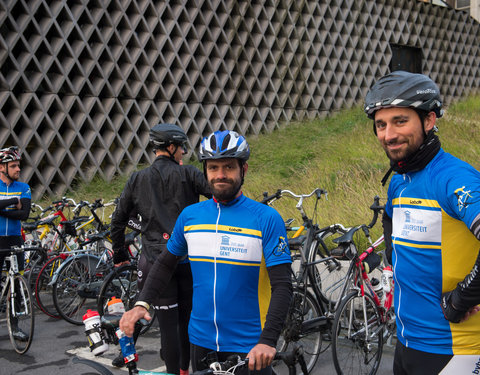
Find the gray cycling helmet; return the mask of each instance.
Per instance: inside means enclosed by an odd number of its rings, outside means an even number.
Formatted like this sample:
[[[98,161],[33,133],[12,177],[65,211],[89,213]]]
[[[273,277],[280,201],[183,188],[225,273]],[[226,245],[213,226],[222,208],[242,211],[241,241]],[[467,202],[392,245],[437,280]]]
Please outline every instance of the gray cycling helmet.
[[[173,144],[181,146],[185,149],[188,143],[188,138],[183,129],[176,125],[167,123],[162,123],[154,126],[150,131],[150,141],[155,150],[158,148],[163,149],[167,148],[171,144]]]
[[[216,131],[203,139],[200,146],[199,158],[201,161],[213,159],[232,158],[240,159],[242,162],[246,162],[249,158],[250,152],[249,146],[245,138],[234,131],[224,130],[226,131]]]
[[[427,76],[422,74],[417,74],[404,71],[395,71],[380,78],[371,88],[367,94],[365,101],[364,110],[367,115],[370,119],[374,119],[374,115],[376,111],[383,108],[398,107],[409,107],[413,109],[428,112],[434,111],[438,119],[443,116],[442,103],[438,86]]]

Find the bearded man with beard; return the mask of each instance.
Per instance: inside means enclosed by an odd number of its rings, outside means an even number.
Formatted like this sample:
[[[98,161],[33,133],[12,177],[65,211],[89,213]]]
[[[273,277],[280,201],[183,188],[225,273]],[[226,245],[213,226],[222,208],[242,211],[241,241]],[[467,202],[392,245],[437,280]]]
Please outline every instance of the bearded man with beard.
[[[394,301],[398,339],[395,351],[393,371],[395,375],[416,375],[474,373],[480,352],[480,314],[476,314],[479,310],[480,294],[480,173],[472,166],[444,151],[436,134],[436,120],[444,114],[438,86],[426,75],[396,71],[378,79],[366,96],[365,112],[373,122],[373,130],[390,161],[390,169],[382,180],[384,185],[392,171],[396,172],[393,176],[388,189],[388,196],[383,222],[388,257],[393,266],[395,285]]]
[[[258,374],[267,375],[272,373],[271,364],[276,352],[276,345],[292,298],[291,271],[291,258],[288,246],[284,221],[275,209],[245,197],[241,190],[248,167],[247,161],[250,154],[249,146],[244,137],[232,131],[216,131],[202,140],[199,155],[204,167],[204,172],[213,194],[213,198],[185,208],[177,219],[172,235],[167,244],[167,250],[158,257],[149,275],[135,308],[125,313],[120,322],[120,327],[128,336],[133,333],[134,323],[141,318],[149,319],[148,309],[151,301],[162,291],[180,259],[188,255],[190,261],[193,279],[193,304],[189,327],[189,336],[191,344],[191,364],[194,372],[206,368],[202,360],[211,352],[215,352],[219,361],[224,361],[229,355],[236,354],[249,360],[249,370]]]

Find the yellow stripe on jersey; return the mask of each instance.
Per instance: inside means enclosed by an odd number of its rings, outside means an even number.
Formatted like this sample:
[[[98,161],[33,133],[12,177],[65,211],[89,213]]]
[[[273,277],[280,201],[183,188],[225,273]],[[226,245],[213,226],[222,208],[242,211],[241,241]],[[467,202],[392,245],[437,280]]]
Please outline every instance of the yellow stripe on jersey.
[[[396,198],[392,200],[392,202],[393,206],[404,205],[416,206],[423,207],[430,207],[441,208],[437,201],[435,200],[424,199],[418,198],[414,198],[402,197],[400,198]]]
[[[395,244],[402,245],[414,248],[423,248],[436,249],[440,249],[443,248],[439,245],[425,245],[408,242],[393,240],[392,242]]]
[[[243,228],[225,225],[218,225],[218,230],[223,232],[227,232],[237,234],[244,234],[251,235],[259,237],[262,237],[262,232],[258,230],[254,230],[246,228]],[[184,229],[185,232],[192,231],[199,231],[203,230],[210,231],[217,231],[217,224],[200,224],[198,225],[185,226]]]
[[[478,239],[474,236],[463,222],[454,218],[443,212],[442,219],[442,293],[453,290],[457,285],[473,268],[476,258],[476,254],[480,246]],[[458,355],[467,354],[471,355],[476,354],[480,354],[480,342],[478,336],[478,328],[480,325],[480,314],[476,314],[460,324],[450,323],[453,354]]]
[[[258,288],[259,307],[261,323],[262,330],[263,330],[266,319],[267,312],[270,304],[271,294],[271,289],[270,282],[264,259],[262,255],[262,259],[260,268]]]
[[[245,266],[251,266],[258,267],[262,264],[257,262],[253,263],[249,262],[250,263],[234,261],[230,261],[219,259],[204,258],[194,257],[188,257],[189,261],[194,262],[207,262],[214,263],[214,262],[218,263],[229,264]]]

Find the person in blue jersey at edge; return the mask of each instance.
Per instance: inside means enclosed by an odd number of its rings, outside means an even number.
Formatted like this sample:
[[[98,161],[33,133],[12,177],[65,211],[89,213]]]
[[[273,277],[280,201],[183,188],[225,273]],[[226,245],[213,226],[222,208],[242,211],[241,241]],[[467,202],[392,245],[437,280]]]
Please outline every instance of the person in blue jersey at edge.
[[[437,374],[445,368],[444,373],[464,373],[460,369],[463,365],[474,370],[480,356],[480,314],[475,314],[479,311],[480,295],[480,173],[472,166],[444,151],[436,134],[436,120],[444,114],[438,86],[428,76],[400,71],[395,71],[379,79],[371,88],[366,97],[364,111],[373,122],[373,129],[390,162],[390,169],[382,180],[384,185],[392,171],[396,172],[391,179],[383,222],[389,260],[393,266],[395,285],[395,307],[398,339],[394,359],[394,375],[408,374]]]
[[[210,352],[216,352],[220,362],[233,353],[249,359],[249,370],[264,374],[272,374],[271,364],[276,352],[275,347],[287,314],[292,295],[291,273],[291,260],[284,221],[275,209],[252,200],[243,195],[241,189],[248,168],[249,146],[244,137],[232,131],[217,131],[202,139],[199,156],[203,164],[205,175],[213,193],[213,198],[185,208],[178,218],[165,252],[158,257],[134,308],[124,314],[120,322],[120,327],[128,336],[133,333],[134,323],[141,318],[149,318],[149,304],[165,287],[171,274],[182,257],[189,256],[193,279],[193,303],[189,327],[189,336],[191,344],[191,364],[193,371],[205,369],[202,359]]]
[[[13,246],[20,246],[24,243],[21,234],[21,220],[27,219],[29,215],[31,206],[31,191],[29,185],[18,181],[21,169],[20,164],[21,156],[18,147],[12,145],[11,147],[0,149],[0,249],[7,249]],[[28,341],[28,335],[19,328],[14,320],[13,335],[16,340],[23,341]],[[23,254],[18,254],[17,258],[19,269],[23,274],[24,264],[24,258]],[[5,261],[5,254],[0,254],[0,269],[2,269]]]

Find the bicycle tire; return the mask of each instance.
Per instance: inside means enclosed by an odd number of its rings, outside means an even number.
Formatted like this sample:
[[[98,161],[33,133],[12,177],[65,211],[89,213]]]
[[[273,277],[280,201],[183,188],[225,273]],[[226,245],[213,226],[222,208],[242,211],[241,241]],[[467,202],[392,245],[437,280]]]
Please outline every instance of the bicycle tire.
[[[330,252],[322,238],[316,238],[313,242],[308,254],[308,263],[317,262],[323,259],[326,261],[319,262],[315,265],[310,267],[310,272],[314,273],[312,276],[315,281],[315,287],[319,293],[323,302],[328,305],[331,312],[341,297],[342,288],[345,282],[349,267],[348,262],[344,262],[334,259],[328,259],[330,256]]]
[[[105,279],[100,289],[97,301],[97,309],[100,315],[106,314],[108,302],[113,296],[121,299],[125,307],[125,310],[130,310],[134,305],[137,295],[137,280],[138,276],[137,267],[134,263],[128,265],[124,265],[113,270]],[[144,326],[140,332],[141,335],[147,332],[155,320],[155,310],[151,310],[150,314],[152,318],[148,325]]]
[[[96,269],[91,266],[98,261],[98,257],[94,256],[89,256],[85,258],[75,257],[70,260],[59,269],[57,277],[52,290],[54,304],[60,316],[69,323],[76,325],[83,325],[83,316],[89,309],[94,310],[97,306],[98,288],[101,283],[99,280],[103,278],[102,274],[97,274]]]
[[[302,332],[303,323],[308,320],[318,318],[323,316],[320,308],[315,298],[307,291],[302,290],[298,288],[294,288],[292,302],[280,337],[277,346],[277,352],[286,352],[290,350],[292,345],[298,343],[303,347],[304,353],[303,353],[309,374],[312,371],[322,351],[322,333],[320,329],[306,332]],[[272,366],[277,374],[287,374],[288,370],[283,362],[279,361],[273,361]]]
[[[53,293],[52,295],[53,288],[50,283],[55,273],[66,258],[62,255],[58,255],[49,259],[44,265],[39,273],[35,283],[34,295],[38,306],[42,312],[51,317],[57,319],[61,319],[61,317],[57,311],[53,299]]]
[[[12,308],[12,292],[10,288],[7,297],[7,323],[10,340],[16,352],[20,354],[26,353],[30,347],[33,339],[34,331],[34,314],[32,297],[30,289],[24,277],[20,275],[16,275],[13,280],[14,284],[15,296],[14,308]],[[28,336],[26,341],[19,340],[14,337],[13,332],[14,326],[18,327],[21,330]]]
[[[49,258],[46,251],[38,254],[34,257],[29,259],[28,265],[25,270],[23,275],[25,278],[32,294],[32,299],[35,307],[39,308],[35,296],[35,284],[39,274],[41,270]]]
[[[349,374],[363,374],[374,375],[378,370],[381,359],[383,347],[383,325],[380,311],[370,294],[360,295],[358,291],[353,291],[344,298],[337,309],[332,329],[332,353],[334,365],[338,374],[348,375]],[[366,325],[363,308],[363,302],[365,302],[367,316]],[[365,332],[368,332],[369,339],[367,342]]]

